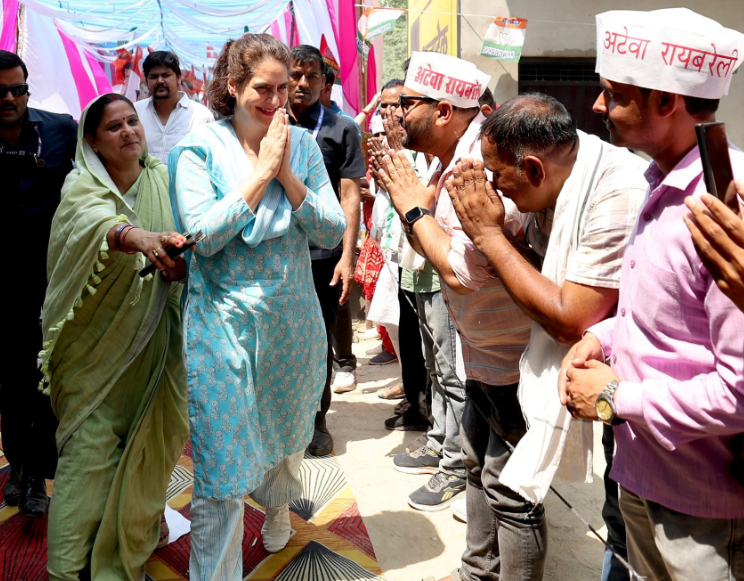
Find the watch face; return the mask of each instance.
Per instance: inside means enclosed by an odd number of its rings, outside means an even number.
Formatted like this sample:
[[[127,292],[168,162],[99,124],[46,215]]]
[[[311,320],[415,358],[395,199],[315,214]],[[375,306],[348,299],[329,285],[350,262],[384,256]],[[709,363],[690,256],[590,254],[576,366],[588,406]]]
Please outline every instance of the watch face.
[[[608,421],[612,418],[613,412],[610,403],[603,398],[599,397],[595,404],[595,409],[600,420],[604,421]]]
[[[419,207],[417,207],[412,209],[405,214],[405,219],[408,224],[411,224],[423,215],[423,213]]]

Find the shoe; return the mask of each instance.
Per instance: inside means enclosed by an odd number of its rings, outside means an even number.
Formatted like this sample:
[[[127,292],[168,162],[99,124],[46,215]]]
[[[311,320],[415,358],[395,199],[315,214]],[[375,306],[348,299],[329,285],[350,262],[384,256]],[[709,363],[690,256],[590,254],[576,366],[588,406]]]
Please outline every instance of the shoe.
[[[358,333],[359,338],[363,341],[379,339],[380,335],[378,331],[375,327],[371,327],[373,328]]]
[[[382,345],[381,343],[377,346],[372,348],[365,351],[365,355],[373,356],[381,353],[382,351]]]
[[[386,365],[394,363],[398,361],[398,357],[389,353],[382,351],[382,352],[370,359],[368,363],[371,365]]]
[[[270,553],[276,553],[284,549],[292,535],[293,531],[291,527],[288,503],[278,507],[266,508],[265,516],[265,520],[261,530],[264,548]]]
[[[166,519],[165,514],[161,515],[160,524],[159,540],[156,546],[156,550],[162,548],[168,545],[169,538],[170,534],[169,527]]]
[[[441,472],[436,472],[426,484],[412,493],[409,497],[409,505],[413,508],[422,511],[430,511],[430,512],[443,510],[449,506],[461,495],[465,493],[466,483],[466,479],[458,476],[444,474]]]
[[[30,476],[21,478],[21,492],[18,504],[19,510],[24,516],[34,518],[42,518],[45,514],[49,505],[49,498],[46,492],[46,483],[44,478],[33,476]]]
[[[313,456],[325,456],[330,455],[333,451],[333,439],[326,427],[320,428],[315,428],[313,439],[306,450]]]
[[[394,413],[399,416],[408,413],[412,406],[407,400],[403,400],[400,404],[396,405],[394,409]]]
[[[403,453],[394,455],[394,467],[397,471],[410,474],[436,474],[439,470],[440,457],[434,450],[427,445],[425,445],[409,453]]]
[[[451,503],[451,508],[455,519],[467,524],[466,495],[460,495]]]
[[[395,385],[381,390],[378,390],[377,394],[379,398],[387,400],[401,399],[405,398],[405,393],[402,385],[399,383]]]
[[[16,506],[18,505],[21,492],[21,483],[19,474],[17,473],[11,468],[11,473],[4,487],[4,493],[3,497],[5,502],[8,506]]]
[[[389,419],[385,420],[385,428],[389,430],[404,431],[427,431],[430,426],[428,420],[424,417],[418,417],[411,414],[404,414],[402,415],[397,415]]]
[[[334,393],[339,393],[337,394],[346,393],[352,391],[356,388],[356,381],[354,372],[344,371],[336,371],[335,377],[331,386]]]
[[[419,448],[423,446],[428,445],[428,434],[425,433],[420,436],[410,445],[406,447],[406,452],[410,453]]]

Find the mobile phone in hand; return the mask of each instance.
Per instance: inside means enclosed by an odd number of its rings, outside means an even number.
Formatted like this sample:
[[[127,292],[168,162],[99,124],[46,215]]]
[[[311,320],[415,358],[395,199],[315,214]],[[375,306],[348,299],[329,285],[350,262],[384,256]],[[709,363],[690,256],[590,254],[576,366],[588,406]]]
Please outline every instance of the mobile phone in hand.
[[[729,208],[738,213],[739,208],[731,163],[728,150],[729,146],[724,123],[719,122],[696,124],[696,134],[701,157],[706,188],[709,193],[717,197],[726,204]]]
[[[172,259],[176,258],[195,246],[198,243],[204,239],[204,235],[201,231],[194,235],[189,233],[184,235],[187,240],[181,247],[169,246],[166,250],[167,255]],[[143,278],[149,274],[155,272],[156,266],[151,263],[139,271],[139,276]]]

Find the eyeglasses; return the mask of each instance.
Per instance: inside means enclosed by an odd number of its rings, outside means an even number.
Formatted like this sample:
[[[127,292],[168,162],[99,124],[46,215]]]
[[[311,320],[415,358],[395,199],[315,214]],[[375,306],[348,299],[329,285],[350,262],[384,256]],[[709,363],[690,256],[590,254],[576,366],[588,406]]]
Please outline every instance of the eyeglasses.
[[[430,102],[437,102],[437,99],[425,96],[405,95],[401,94],[399,97],[399,106],[404,114],[409,109],[411,105],[410,101],[411,102],[419,101]]]
[[[0,85],[0,99],[4,99],[7,95],[9,91],[13,97],[19,97],[25,95],[29,92],[29,86],[25,83],[21,83],[23,84],[18,84],[7,86]]]

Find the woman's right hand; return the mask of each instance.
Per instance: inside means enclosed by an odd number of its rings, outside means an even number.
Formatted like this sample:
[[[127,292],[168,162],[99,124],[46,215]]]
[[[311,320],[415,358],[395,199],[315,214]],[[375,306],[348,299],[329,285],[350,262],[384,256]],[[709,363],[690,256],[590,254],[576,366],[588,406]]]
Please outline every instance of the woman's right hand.
[[[129,252],[135,251],[143,253],[156,267],[159,270],[172,269],[176,268],[176,264],[167,254],[165,249],[170,246],[180,247],[187,241],[184,236],[176,232],[151,232],[143,230],[139,228],[135,228],[128,232],[124,241],[124,251]]]
[[[277,177],[281,168],[286,146],[288,120],[285,108],[280,108],[275,113],[268,130],[261,142],[258,157],[257,169],[264,172],[266,177],[270,180]]]

